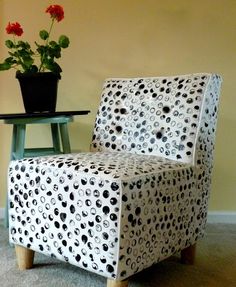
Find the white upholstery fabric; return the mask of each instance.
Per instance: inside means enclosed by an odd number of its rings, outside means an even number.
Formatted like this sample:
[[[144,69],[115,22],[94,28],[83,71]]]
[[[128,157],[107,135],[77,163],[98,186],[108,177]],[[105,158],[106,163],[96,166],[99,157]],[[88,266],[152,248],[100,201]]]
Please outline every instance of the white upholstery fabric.
[[[94,131],[94,137],[92,143],[92,148],[99,151],[110,150],[120,151],[121,150],[134,153],[153,154],[184,162],[192,163],[194,156],[194,149],[199,125],[199,121],[203,106],[201,106],[211,89],[210,84],[211,80],[210,75],[202,74],[190,75],[169,77],[134,79],[108,79],[104,85],[101,102]]]
[[[10,223],[10,241],[68,262],[110,278],[122,280],[192,244],[203,235],[207,212],[207,205],[209,196],[218,100],[221,80],[219,76],[208,74],[195,74],[182,76],[140,79],[110,79],[105,82],[91,145],[93,152],[24,159],[10,162],[9,173]]]

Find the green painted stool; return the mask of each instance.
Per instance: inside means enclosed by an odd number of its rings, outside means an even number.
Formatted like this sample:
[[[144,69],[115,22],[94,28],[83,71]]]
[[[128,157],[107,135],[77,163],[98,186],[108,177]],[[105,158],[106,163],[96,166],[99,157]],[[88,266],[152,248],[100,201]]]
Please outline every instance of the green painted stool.
[[[4,120],[4,124],[12,124],[13,126],[12,142],[11,151],[11,160],[20,159],[24,157],[32,157],[36,156],[49,155],[63,153],[70,153],[71,151],[69,138],[67,124],[73,121],[73,116],[59,116],[61,117],[41,118],[28,118],[12,119],[8,119]],[[25,144],[26,126],[29,124],[51,124],[51,129],[52,141],[53,145],[52,147],[38,148],[25,148]]]

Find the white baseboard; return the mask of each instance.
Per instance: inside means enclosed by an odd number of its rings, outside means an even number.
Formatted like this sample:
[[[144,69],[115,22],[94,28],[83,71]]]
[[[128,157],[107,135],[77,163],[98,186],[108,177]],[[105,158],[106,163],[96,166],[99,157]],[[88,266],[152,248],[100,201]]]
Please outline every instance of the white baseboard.
[[[232,224],[236,224],[236,212],[220,211],[209,211],[208,214],[208,223],[219,223]]]
[[[232,224],[236,224],[236,212],[220,211],[210,211],[208,214],[208,223],[219,223]],[[5,212],[5,208],[0,208],[0,219],[3,219],[4,217]]]

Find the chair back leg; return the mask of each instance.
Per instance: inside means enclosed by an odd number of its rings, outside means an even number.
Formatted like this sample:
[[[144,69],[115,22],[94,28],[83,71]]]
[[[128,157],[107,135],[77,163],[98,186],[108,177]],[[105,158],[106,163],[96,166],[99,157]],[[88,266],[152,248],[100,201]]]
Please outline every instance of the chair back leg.
[[[193,265],[195,261],[196,248],[196,244],[192,245],[186,248],[181,251],[181,263],[191,265]]]

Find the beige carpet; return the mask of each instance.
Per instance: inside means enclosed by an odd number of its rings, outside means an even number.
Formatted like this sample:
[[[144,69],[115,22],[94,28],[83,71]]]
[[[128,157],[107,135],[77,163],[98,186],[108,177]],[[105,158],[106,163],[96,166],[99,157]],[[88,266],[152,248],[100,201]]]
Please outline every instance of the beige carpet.
[[[138,274],[130,279],[130,287],[227,287],[236,287],[236,224],[234,225],[208,225],[205,238],[198,243],[196,264],[193,266],[180,265],[178,256],[173,257],[150,268]],[[106,287],[106,279],[102,277],[76,267],[42,255],[36,254],[35,261],[35,268],[25,271],[19,271],[16,266],[14,248],[9,247],[7,230],[3,228],[3,224],[0,220],[0,286],[3,287],[81,287]]]

